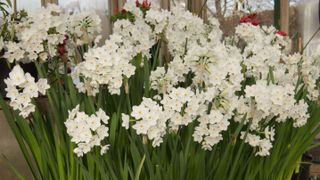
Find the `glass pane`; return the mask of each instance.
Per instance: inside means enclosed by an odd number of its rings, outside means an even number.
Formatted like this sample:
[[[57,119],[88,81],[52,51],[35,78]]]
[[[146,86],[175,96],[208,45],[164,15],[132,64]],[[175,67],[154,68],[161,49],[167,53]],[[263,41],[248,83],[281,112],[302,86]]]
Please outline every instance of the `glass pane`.
[[[108,3],[108,1],[106,0],[60,0],[59,3],[60,6],[66,9],[74,11],[81,11],[94,10],[101,11],[105,13],[107,9]]]
[[[31,10],[37,9],[41,7],[41,0],[16,0],[17,2],[17,10],[19,10],[24,9],[28,11]]]
[[[208,7],[213,14],[217,13],[216,12],[216,2],[220,2],[220,8],[218,8],[224,16],[229,16],[233,14],[238,14],[241,12],[247,13],[252,12],[258,12],[266,10],[273,10],[274,6],[274,0],[208,0],[207,3]],[[296,5],[302,0],[290,0],[290,5]]]
[[[320,19],[319,18],[319,8],[318,10],[319,1],[317,0],[302,0],[301,5],[302,11],[300,11],[300,22],[302,26],[303,32],[303,44],[305,45],[307,44],[309,40],[311,40],[306,48],[304,52],[308,55],[312,55],[312,53],[317,53],[319,49],[320,39],[320,35],[318,32],[313,38],[314,33],[318,31]]]
[[[109,25],[107,17],[108,15],[107,11],[108,7],[108,0],[59,0],[59,6],[60,6],[66,10],[71,12],[90,11],[94,10],[100,17],[102,21],[101,23],[102,27],[102,34],[103,40],[107,38],[107,36],[109,33]]]

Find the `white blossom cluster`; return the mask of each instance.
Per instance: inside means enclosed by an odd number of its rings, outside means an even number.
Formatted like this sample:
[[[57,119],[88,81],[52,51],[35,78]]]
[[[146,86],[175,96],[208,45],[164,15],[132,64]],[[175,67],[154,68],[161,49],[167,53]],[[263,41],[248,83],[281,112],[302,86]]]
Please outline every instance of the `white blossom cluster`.
[[[131,64],[130,64],[128,59],[130,56],[120,53],[121,50],[117,50],[118,46],[113,43],[114,47],[109,46],[109,49],[105,46],[91,49],[84,56],[85,60],[77,65],[73,74],[74,78],[81,76],[84,80],[77,83],[77,87],[80,92],[86,93],[89,95],[95,96],[98,91],[100,85],[108,85],[108,89],[111,94],[120,94],[120,89],[122,85],[124,77],[131,77],[135,71],[135,67]]]
[[[151,10],[147,11],[145,19],[146,21],[147,22],[153,25],[154,25],[154,31],[157,35],[161,35],[166,27],[168,23],[169,18],[171,14],[168,10],[163,10],[163,9],[159,11],[160,10],[154,9],[149,9]]]
[[[173,87],[179,84],[180,83],[185,81],[185,77],[188,73],[189,72],[188,67],[179,56],[176,56],[168,65],[168,67],[167,71],[164,67],[157,67],[157,69],[156,70],[151,72],[150,78],[151,84],[151,88],[158,91],[158,93],[163,94],[171,91]]]
[[[100,155],[104,155],[109,148],[109,144],[103,145],[103,140],[109,136],[109,132],[108,123],[109,118],[103,110],[99,109],[95,114],[89,115],[79,110],[80,106],[78,105],[69,112],[68,118],[65,123],[67,129],[67,133],[71,136],[71,141],[75,143],[77,146],[73,151],[80,157],[89,152],[96,146],[100,147]]]
[[[39,94],[45,95],[46,94],[46,90],[50,88],[50,87],[47,82],[47,79],[42,78],[37,81],[39,82],[35,82],[35,78],[34,78],[28,73],[24,73],[23,69],[18,65],[16,65],[9,74],[8,78],[4,80],[6,85],[7,85],[6,89],[7,95],[6,95],[10,100],[10,106],[15,110],[19,110],[19,115],[20,115],[25,118],[26,118],[31,114],[29,113],[35,112],[35,106],[32,102],[33,98],[35,98],[39,97]]]
[[[240,39],[244,40],[246,44],[243,50],[243,63],[245,66],[245,70],[244,74],[246,78],[250,78],[255,82],[251,85],[248,83],[244,89],[245,95],[241,96],[237,109],[237,113],[244,115],[245,113],[248,122],[252,122],[250,127],[252,135],[250,133],[245,141],[253,147],[260,146],[257,155],[264,156],[269,155],[269,151],[272,146],[270,139],[262,138],[259,134],[271,121],[282,122],[289,120],[293,121],[293,126],[297,128],[306,124],[309,117],[308,110],[308,104],[304,99],[298,100],[295,98],[300,91],[307,91],[307,99],[312,100],[316,100],[319,96],[319,91],[316,82],[320,75],[319,64],[319,58],[309,58],[299,54],[289,54],[290,50],[290,41],[288,37],[280,33],[274,27],[258,26],[254,26],[249,23],[243,23],[236,28],[236,33]],[[240,116],[235,118],[236,121],[240,121]]]
[[[76,13],[69,16],[67,16],[66,25],[67,30],[73,40],[75,41],[76,45],[79,45],[88,44],[95,40],[97,36],[101,31],[101,20],[99,16],[94,12],[83,12],[81,13]]]
[[[85,61],[78,64],[74,73],[72,76],[84,78],[77,86],[80,92],[85,92],[89,95],[95,96],[98,91],[99,85],[107,85],[108,89],[111,94],[120,94],[120,89],[123,83],[123,78],[130,78],[134,73],[136,68],[130,61],[135,57],[140,55],[144,58],[148,58],[151,56],[149,52],[151,47],[156,43],[155,35],[151,28],[142,17],[140,9],[135,6],[134,2],[128,2],[124,8],[136,15],[134,23],[128,20],[119,20],[114,23],[114,32],[102,47],[91,48],[84,56]]]
[[[213,146],[223,140],[222,132],[227,130],[231,121],[240,122],[244,118],[250,132],[245,136],[243,132],[240,138],[253,147],[257,147],[256,155],[261,156],[269,155],[274,137],[274,130],[270,123],[283,123],[289,121],[293,122],[293,127],[298,128],[306,124],[309,117],[308,110],[308,105],[304,98],[297,100],[296,96],[299,91],[307,91],[306,99],[315,100],[319,95],[316,82],[320,75],[319,66],[319,58],[309,58],[299,54],[289,55],[291,44],[289,38],[272,27],[262,26],[255,26],[250,23],[240,24],[236,29],[236,36],[226,42],[222,41],[222,34],[219,28],[219,22],[215,19],[210,19],[209,24],[204,24],[201,19],[178,7],[174,7],[170,12],[151,9],[146,15],[145,19],[154,26],[154,30],[157,35],[162,35],[167,43],[172,60],[164,67],[158,67],[151,72],[150,81],[151,88],[158,93],[153,99],[158,102],[157,107],[158,111],[165,114],[163,121],[167,125],[167,132],[174,132],[194,121],[196,125],[193,136],[195,141],[201,143],[204,149],[211,150]],[[125,122],[128,122],[130,118],[137,119],[132,115],[124,115]],[[187,86],[181,87],[191,77],[192,83]],[[141,131],[140,127],[134,125],[137,132]],[[237,46],[239,40],[243,41],[241,46]],[[125,123],[127,129],[130,123]]]
[[[241,23],[236,29],[236,34],[247,43],[243,53],[244,59],[244,63],[247,69],[246,76],[254,76],[255,78],[259,78],[266,79],[268,75],[270,67],[273,68],[279,68],[273,70],[276,72],[280,69],[286,68],[286,66],[276,66],[280,64],[281,59],[285,57],[287,53],[290,49],[291,44],[288,37],[286,37],[276,34],[277,32],[275,28],[271,27],[264,27],[254,26],[248,23]],[[297,67],[295,63],[295,68]]]
[[[148,139],[152,140],[152,144],[154,147],[158,146],[163,142],[162,138],[166,133],[166,123],[167,119],[166,118],[163,110],[161,106],[159,106],[156,102],[149,98],[143,98],[143,100],[139,106],[133,106],[132,108],[131,117],[133,117],[136,121],[136,123],[131,127],[136,130],[137,134],[147,135]],[[125,116],[127,115],[122,115]]]
[[[77,64],[73,70],[72,75],[79,92],[94,96],[100,92],[101,86],[106,86],[110,94],[116,94],[121,95],[121,88],[135,73],[137,68],[144,67],[144,61],[149,61],[153,55],[152,48],[159,42],[166,44],[168,48],[169,60],[158,64],[150,73],[150,86],[153,96],[143,98],[140,104],[129,108],[130,113],[122,113],[122,126],[126,129],[133,128],[137,134],[150,139],[154,147],[160,146],[166,134],[176,133],[191,124],[195,127],[192,135],[195,142],[199,142],[204,150],[210,150],[216,145],[223,140],[223,133],[228,130],[231,123],[244,125],[239,138],[252,147],[257,156],[269,156],[276,133],[274,123],[292,123],[293,128],[298,128],[309,122],[308,103],[316,100],[319,96],[318,81],[320,74],[320,56],[309,57],[299,54],[290,54],[290,39],[281,32],[272,27],[262,26],[256,26],[250,23],[242,23],[236,29],[236,36],[223,38],[218,20],[213,18],[206,24],[198,16],[186,11],[181,7],[173,7],[171,11],[159,10],[153,7],[144,12],[131,1],[124,6],[125,10],[133,15],[134,19],[119,19],[114,24],[114,32],[102,47],[90,47],[83,57],[84,61]],[[50,7],[55,13],[43,14],[50,19],[47,29],[39,26],[36,31],[43,38],[41,42],[63,43],[66,33],[75,44],[80,45],[90,42],[100,30],[99,26],[100,20],[94,14],[86,13],[79,15],[65,15],[56,8]],[[108,117],[101,109],[91,116],[79,111],[79,105],[70,112],[66,124],[69,134],[77,145],[75,152],[79,157],[87,153],[95,146],[101,146],[101,155],[108,149],[108,145],[102,145],[102,141],[108,136]],[[19,42],[7,42],[5,46],[9,55],[14,54],[10,59],[15,60],[25,58],[24,45]],[[18,25],[22,29],[26,29],[26,33],[18,35],[23,41],[34,36],[34,32],[29,32],[28,26]],[[40,49],[34,52],[37,56],[46,51],[47,46],[42,46],[44,50]],[[67,25],[54,20],[64,16]],[[14,96],[16,91],[8,90],[9,96]],[[54,26],[55,34],[47,33]],[[13,87],[21,86],[27,88],[22,83]],[[12,75],[11,80],[17,75]],[[137,63],[137,59],[143,60]]]
[[[195,141],[201,143],[202,143],[202,147],[207,150],[211,150],[214,145],[218,143],[223,139],[221,132],[226,131],[230,123],[225,117],[223,113],[221,111],[217,110],[211,110],[210,114],[205,113],[201,116],[200,116],[198,120],[200,124],[195,128],[195,131],[193,135]]]
[[[296,102],[294,95],[294,87],[290,85],[283,86],[279,85],[275,85],[273,84],[267,85],[267,81],[260,80],[256,82],[256,84],[251,86],[247,86],[245,90],[246,96],[249,98],[254,97],[255,103],[254,108],[255,106],[255,112],[250,114],[254,116],[252,127],[255,128],[259,126],[257,123],[262,120],[266,118],[270,119],[277,116],[276,121],[279,122],[284,122],[288,119],[294,119],[294,127],[300,127],[304,125],[309,117],[307,110],[308,106],[303,100]]]
[[[258,150],[256,153],[256,155],[262,156],[266,156],[270,155],[270,151],[272,147],[272,143],[274,140],[275,132],[274,128],[266,127],[263,132],[261,132],[259,133],[263,135],[263,137],[251,133],[241,132],[241,134],[240,138],[242,139],[251,146],[257,148]]]
[[[191,12],[187,11],[182,7],[177,6],[171,9],[171,16],[169,16],[167,27],[164,32],[166,39],[168,42],[168,48],[170,53],[175,56],[180,56],[185,54],[187,49],[188,49],[199,43],[205,43],[207,39],[205,37],[207,26],[204,24],[202,19],[197,16],[194,16]]]
[[[186,126],[193,121],[197,114],[197,110],[199,109],[199,101],[192,90],[189,88],[173,88],[169,93],[164,95],[162,101],[161,99],[161,104],[162,104],[166,115],[170,118],[169,126],[171,130],[176,131],[179,129],[179,126]]]
[[[87,43],[93,42],[97,34],[101,32],[100,21],[101,23],[99,16],[94,13],[83,12],[70,15],[66,13],[58,6],[50,4],[45,8],[42,8],[38,10],[28,12],[27,16],[18,21],[10,21],[10,28],[17,39],[17,41],[8,41],[4,43],[5,53],[3,57],[10,63],[15,62],[13,61],[26,63],[35,61],[46,62],[49,58],[57,56],[61,53],[68,53],[64,50],[59,52],[59,46],[63,45],[66,50],[68,48],[66,44],[66,40],[69,39],[71,44],[81,45]]]

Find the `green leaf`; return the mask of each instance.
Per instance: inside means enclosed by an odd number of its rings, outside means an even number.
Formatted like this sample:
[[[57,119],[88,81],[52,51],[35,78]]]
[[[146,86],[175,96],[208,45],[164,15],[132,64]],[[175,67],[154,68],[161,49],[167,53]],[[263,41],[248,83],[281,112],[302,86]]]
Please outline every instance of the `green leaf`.
[[[25,176],[24,178],[23,176],[13,165],[7,158],[5,155],[1,154],[2,159],[5,160],[5,161],[9,166],[11,169],[15,174],[19,180],[25,180]]]
[[[135,180],[139,180],[140,178],[141,171],[145,160],[146,158],[146,156],[144,155],[141,161],[135,174]]]
[[[109,137],[111,146],[114,146],[115,144],[117,132],[117,130],[119,122],[118,123],[119,119],[118,116],[115,112],[112,116],[111,122],[110,135]]]
[[[8,107],[6,103],[3,99],[1,95],[0,96],[0,104],[3,112],[4,112],[6,119],[14,134],[22,152],[30,170],[34,178],[37,178],[37,174],[32,162],[32,157],[29,152],[25,144],[24,137],[18,127],[15,121],[14,114],[12,114]]]
[[[11,8],[12,6],[11,0],[6,0],[7,3]]]

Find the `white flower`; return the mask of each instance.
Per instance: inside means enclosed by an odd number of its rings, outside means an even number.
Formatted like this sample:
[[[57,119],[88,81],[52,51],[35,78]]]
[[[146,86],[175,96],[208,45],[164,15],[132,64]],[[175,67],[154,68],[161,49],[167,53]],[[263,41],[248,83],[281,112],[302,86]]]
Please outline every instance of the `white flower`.
[[[47,79],[44,79],[42,78],[38,80],[37,84],[39,92],[43,95],[47,94],[46,93],[46,89],[47,91],[50,87],[47,81]]]
[[[176,6],[171,9],[172,16],[169,16],[169,21],[167,27],[165,31],[165,35],[168,40],[168,48],[171,54],[177,55],[177,56],[185,54],[186,50],[199,42],[205,42],[206,27],[204,24],[203,20],[189,12],[182,7]]]
[[[108,127],[104,126],[99,126],[101,127],[98,127],[96,131],[98,136],[99,136],[99,140],[100,138],[101,140],[109,136],[108,129],[109,131]]]
[[[61,7],[54,5],[50,5],[45,8],[44,7],[40,9],[28,12],[27,17],[21,19],[18,23],[12,20],[12,26],[9,26],[16,36],[18,38],[14,41],[4,42],[5,53],[4,56],[9,62],[20,62],[27,63],[39,60],[39,61],[44,62],[52,58],[50,57],[60,56],[57,50],[58,46],[64,45],[68,50],[68,53],[72,56],[75,51],[74,46],[93,43],[94,41],[101,31],[101,21],[98,15],[93,12],[82,12],[69,14],[69,12],[65,12]],[[0,42],[1,49],[3,47]]]
[[[124,129],[129,129],[129,125],[130,117],[127,115],[123,113],[121,114],[122,116],[122,127],[126,128]]]
[[[25,75],[23,69],[18,65],[14,67],[9,74],[10,82],[10,84],[14,86],[18,86],[23,85],[26,81]]]
[[[47,79],[39,79],[38,83],[34,81],[36,80],[28,73],[24,73],[23,69],[18,65],[16,65],[9,74],[8,78],[4,80],[7,86],[7,88],[5,89],[7,93],[7,97],[10,98],[10,105],[14,110],[18,110],[20,111],[20,115],[25,118],[29,116],[29,114],[35,111],[35,107],[32,103],[32,99],[38,97],[40,93],[44,95],[45,95],[45,90],[49,88],[50,87],[47,83]],[[41,85],[39,90],[39,84]]]
[[[108,120],[110,119],[108,115],[107,117],[107,114],[105,112],[105,110],[104,112],[101,108],[95,113],[99,119],[101,119],[104,124],[108,124]]]
[[[80,157],[89,152],[96,146],[100,146],[101,150],[101,155],[105,153],[108,149],[110,145],[102,145],[102,141],[109,136],[109,129],[107,126],[109,117],[107,116],[105,112],[101,109],[94,114],[90,115],[90,116],[83,112],[79,112],[79,105],[78,105],[69,112],[69,116],[65,123],[67,129],[67,133],[71,136],[71,141],[76,143],[77,147],[74,149],[74,153],[75,153]]]
[[[195,129],[193,136],[195,141],[200,143],[202,144],[202,148],[206,150],[211,150],[214,145],[218,143],[223,139],[221,132],[226,131],[229,125],[228,117],[223,115],[222,113],[216,110],[211,110],[210,114],[206,114],[201,116],[198,120],[200,123]]]
[[[249,110],[251,111],[247,113],[249,117],[260,119],[257,121],[254,120],[253,128],[257,126],[258,122],[264,118],[268,117],[270,118],[278,116],[276,119],[277,122],[284,122],[288,119],[292,118],[296,121],[294,126],[299,127],[306,123],[308,116],[309,118],[307,106],[302,100],[298,103],[296,102],[294,94],[294,86],[290,85],[283,86],[271,84],[267,85],[267,81],[260,80],[256,82],[256,84],[251,86],[247,86],[245,90],[246,94],[246,97],[250,98],[253,97],[255,102],[254,105],[255,111]]]
[[[272,147],[272,139],[270,139],[265,133],[266,138],[261,138],[260,136],[253,134],[249,133],[241,132],[241,134],[240,138],[242,139],[251,146],[254,147],[258,147],[258,150],[255,155],[258,156],[266,156],[270,155],[270,151]],[[245,139],[245,135],[246,133],[246,137]]]
[[[109,146],[111,145],[105,145],[101,147],[100,155],[102,155],[106,153],[109,149]]]
[[[157,104],[158,103],[149,98],[143,98],[143,99],[142,103],[138,106],[133,106],[131,116],[137,120],[137,122],[131,127],[136,130],[137,134],[147,135],[150,140],[153,140],[153,146],[159,146],[162,141],[162,137],[166,134],[166,123],[167,119],[166,116],[163,111],[161,106]],[[123,119],[128,122],[128,118],[126,115],[122,115]],[[123,125],[127,125],[129,124],[125,124]]]
[[[124,8],[125,10],[130,12],[135,16],[138,18],[141,18],[143,14],[142,15],[142,11],[138,8],[140,7],[137,7],[134,1],[128,1],[124,6]]]
[[[161,11],[153,9],[150,9],[146,14],[145,20],[153,25],[154,25],[154,30],[156,34],[159,34],[163,32],[164,30],[164,29],[168,23],[168,19],[170,15],[170,12],[162,9]]]
[[[4,59],[5,57],[7,61],[11,63],[13,63],[15,61],[19,61],[23,59],[25,54],[25,52],[22,48],[22,45],[20,43],[16,43],[10,41],[5,44],[6,50],[5,54],[4,55]]]
[[[76,44],[79,45],[87,44],[91,42],[94,42],[96,38],[101,31],[101,20],[99,16],[96,13],[92,12],[79,12],[81,13],[77,13],[70,15],[67,19],[67,28],[69,32],[74,38]]]
[[[122,85],[123,81],[123,77],[129,78],[134,74],[135,68],[129,61],[132,57],[125,53],[115,52],[111,49],[109,49],[105,46],[97,48],[91,49],[84,55],[86,61],[80,63],[76,66],[74,74],[74,78],[79,76],[84,78],[84,84],[78,82],[77,87],[80,92],[86,92],[90,95],[95,96],[98,91],[100,85],[108,85],[109,92],[112,94],[120,94],[120,89]]]

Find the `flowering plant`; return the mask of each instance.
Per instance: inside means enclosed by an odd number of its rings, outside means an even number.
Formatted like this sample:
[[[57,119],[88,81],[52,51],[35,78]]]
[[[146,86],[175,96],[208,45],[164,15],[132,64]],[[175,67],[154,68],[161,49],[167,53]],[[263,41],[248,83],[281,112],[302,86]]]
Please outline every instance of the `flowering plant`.
[[[10,26],[14,31],[14,41],[4,41],[5,57],[14,66],[6,81],[9,106],[1,99],[1,106],[24,154],[34,178],[43,179],[215,179],[289,179],[300,162],[301,155],[310,147],[315,136],[320,132],[319,123],[320,112],[318,102],[319,94],[320,56],[307,57],[298,53],[290,54],[290,39],[272,27],[259,26],[251,15],[239,25],[234,36],[223,38],[218,21],[212,17],[207,25],[201,19],[180,7],[173,7],[171,11],[161,10],[147,3],[148,9],[139,4],[128,2],[121,13],[130,13],[130,19],[120,18],[114,22],[114,33],[99,47],[100,19],[96,14],[87,12],[72,14],[67,14],[57,6],[51,5],[36,12],[32,12],[18,22],[11,22]],[[39,76],[38,80],[23,72],[18,64],[31,62],[36,65]],[[169,58],[165,58],[162,43],[167,45]],[[37,98],[41,94],[45,96],[45,104]]]

